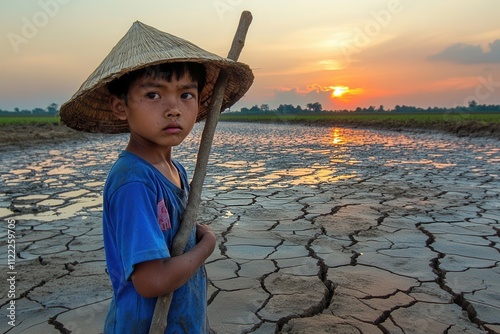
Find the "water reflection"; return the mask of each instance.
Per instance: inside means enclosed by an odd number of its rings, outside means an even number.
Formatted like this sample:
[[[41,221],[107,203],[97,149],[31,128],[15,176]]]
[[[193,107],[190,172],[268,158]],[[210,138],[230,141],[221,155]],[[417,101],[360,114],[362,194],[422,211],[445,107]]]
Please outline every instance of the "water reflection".
[[[444,135],[420,133],[405,133],[351,129],[268,124],[220,123],[213,144],[205,185],[205,189],[222,191],[236,188],[248,191],[276,188],[285,188],[304,185],[314,187],[322,183],[342,182],[348,180],[354,182],[384,174],[397,173],[398,177],[409,176],[420,169],[436,174],[455,168],[458,173],[471,173],[479,175],[499,174],[493,166],[500,162],[500,150],[496,140],[457,138]],[[87,216],[100,212],[102,188],[108,171],[119,153],[126,145],[127,135],[113,136],[99,136],[84,142],[53,145],[49,148],[41,146],[29,150],[9,151],[2,152],[0,200],[0,217],[14,217],[18,219],[45,221],[67,219],[77,216]],[[202,124],[198,124],[192,133],[180,147],[174,149],[174,156],[185,165],[191,176],[194,169],[199,140],[202,130]]]
[[[345,142],[342,129],[338,128],[334,128],[332,132],[332,137],[333,137],[332,141],[331,141],[333,145],[337,145]]]
[[[388,166],[409,165],[407,164],[419,165],[426,166],[424,167],[431,168],[446,168],[456,166],[456,164],[447,162],[436,162],[432,160],[428,159],[422,159],[418,160],[390,160],[386,161],[385,165]]]

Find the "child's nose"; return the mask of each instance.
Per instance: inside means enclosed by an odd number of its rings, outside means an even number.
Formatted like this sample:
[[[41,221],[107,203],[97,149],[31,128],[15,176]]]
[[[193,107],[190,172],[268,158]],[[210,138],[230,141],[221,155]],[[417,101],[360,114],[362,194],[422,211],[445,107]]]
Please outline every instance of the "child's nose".
[[[172,117],[176,117],[180,116],[181,113],[179,108],[178,105],[175,100],[171,99],[171,100],[166,101],[165,106],[165,115],[170,118]]]
[[[166,116],[169,118],[177,117],[180,116],[181,113],[180,110],[176,107],[172,108],[168,108],[166,112]]]

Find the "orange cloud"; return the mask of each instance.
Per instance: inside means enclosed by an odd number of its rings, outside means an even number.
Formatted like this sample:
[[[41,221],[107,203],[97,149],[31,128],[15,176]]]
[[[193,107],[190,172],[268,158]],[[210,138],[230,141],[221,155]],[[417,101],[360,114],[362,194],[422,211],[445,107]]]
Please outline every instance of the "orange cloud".
[[[307,86],[307,90],[310,91],[327,92],[331,92],[329,96],[333,99],[337,99],[348,100],[356,96],[363,94],[364,90],[361,88],[351,88],[347,86],[340,85],[332,86],[324,86],[317,84],[312,84]]]

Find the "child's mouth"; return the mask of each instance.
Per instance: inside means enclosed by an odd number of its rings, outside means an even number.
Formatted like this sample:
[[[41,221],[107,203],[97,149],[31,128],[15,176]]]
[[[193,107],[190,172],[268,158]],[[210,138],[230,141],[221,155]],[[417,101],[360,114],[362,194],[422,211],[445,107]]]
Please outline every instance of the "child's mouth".
[[[163,132],[170,134],[174,134],[178,133],[182,131],[182,128],[179,126],[168,126],[163,129]]]

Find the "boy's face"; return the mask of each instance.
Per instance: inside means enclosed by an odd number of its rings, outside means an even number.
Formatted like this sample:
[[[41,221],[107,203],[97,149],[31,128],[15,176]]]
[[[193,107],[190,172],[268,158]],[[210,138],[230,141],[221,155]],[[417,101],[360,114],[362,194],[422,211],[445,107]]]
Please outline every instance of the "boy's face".
[[[139,140],[142,146],[149,147],[153,146],[170,147],[179,145],[191,131],[195,123],[199,108],[199,95],[196,82],[193,82],[189,75],[185,75],[180,78],[173,76],[170,82],[160,78],[144,77],[139,78],[132,83],[127,94],[127,104],[123,99],[113,96],[111,100],[111,106],[116,117],[123,120],[128,120],[131,136],[135,140]]]

